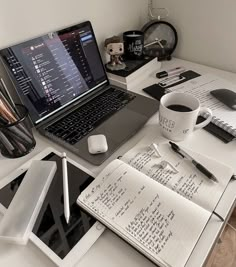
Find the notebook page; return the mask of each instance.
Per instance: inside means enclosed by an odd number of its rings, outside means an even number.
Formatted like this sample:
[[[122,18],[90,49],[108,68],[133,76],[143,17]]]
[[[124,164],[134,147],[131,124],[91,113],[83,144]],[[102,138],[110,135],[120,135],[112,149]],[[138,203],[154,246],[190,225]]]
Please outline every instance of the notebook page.
[[[198,206],[154,181],[126,164],[116,160],[109,165],[109,169],[114,168],[113,172],[106,172],[106,168],[95,180],[101,187],[95,191],[93,183],[86,188],[79,197],[78,203],[91,213],[107,226],[134,246],[156,263],[162,266],[171,266],[180,267],[184,266],[190,255],[210,216],[210,213]],[[109,178],[103,178],[109,176]]]
[[[154,180],[160,183],[211,212],[214,210],[228,183],[233,173],[233,169],[232,168],[210,158],[192,151],[184,148],[185,151],[214,174],[220,183],[216,183],[209,179],[193,166],[191,162],[183,158],[173,151],[168,143],[158,145],[162,157],[158,157],[150,144],[150,143],[144,145],[142,141],[123,156],[122,160]],[[166,169],[161,168],[164,161],[170,164]],[[179,172],[177,174],[173,171],[171,165]]]
[[[236,111],[231,109],[211,95],[210,91],[217,89],[223,88],[231,90],[236,92],[236,85],[232,84],[226,80],[223,79],[211,74],[207,74],[198,77],[186,82],[176,86],[172,87],[167,90],[173,91],[189,93],[195,96],[200,102],[202,106],[206,107],[211,108],[213,112],[213,116],[226,123],[234,129],[234,131],[230,133],[236,136]]]

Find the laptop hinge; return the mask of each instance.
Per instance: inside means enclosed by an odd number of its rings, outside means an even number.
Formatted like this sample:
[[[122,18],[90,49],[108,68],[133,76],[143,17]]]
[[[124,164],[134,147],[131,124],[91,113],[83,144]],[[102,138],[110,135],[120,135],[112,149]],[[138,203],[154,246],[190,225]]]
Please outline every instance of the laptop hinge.
[[[109,88],[110,88],[110,84],[106,85],[101,86],[99,89],[98,89],[91,93],[76,101],[72,104],[57,112],[48,118],[35,125],[36,130],[38,128],[44,127],[51,123],[56,121],[59,120],[65,116],[65,113],[69,114],[71,112],[81,107],[105,91]]]

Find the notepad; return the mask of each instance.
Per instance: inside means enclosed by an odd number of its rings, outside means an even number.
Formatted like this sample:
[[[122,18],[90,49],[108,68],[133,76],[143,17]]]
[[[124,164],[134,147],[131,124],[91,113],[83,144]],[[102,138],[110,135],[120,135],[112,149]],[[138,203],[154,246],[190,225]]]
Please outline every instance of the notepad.
[[[163,144],[158,147],[159,155],[151,144],[140,143],[119,159],[113,160],[79,196],[77,203],[114,232],[159,266],[167,267],[171,266],[184,267],[200,237],[227,185],[233,173],[232,168],[205,156],[189,150],[188,153],[216,176],[219,183],[215,183],[207,178],[190,163],[173,152],[169,144]],[[221,223],[220,219],[216,217],[216,222]]]
[[[211,95],[210,91],[223,88],[231,90],[236,92],[236,85],[233,84],[221,78],[211,74],[207,74],[198,77],[176,86],[167,89],[171,92],[175,91],[189,93],[194,95],[200,101],[201,105],[210,108],[213,112],[213,117],[211,122],[227,132],[235,137],[236,137],[236,111],[231,109]],[[206,114],[201,114],[205,117],[209,116]]]

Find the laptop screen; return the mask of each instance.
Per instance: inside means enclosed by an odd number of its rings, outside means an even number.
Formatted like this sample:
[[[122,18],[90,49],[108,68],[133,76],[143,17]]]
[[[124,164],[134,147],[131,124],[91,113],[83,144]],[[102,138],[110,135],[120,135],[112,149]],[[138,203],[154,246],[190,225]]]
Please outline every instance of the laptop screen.
[[[29,110],[32,121],[37,124],[92,91],[104,84],[108,82],[91,24],[88,21],[59,31],[47,34],[2,50],[0,52],[5,64],[11,75],[14,79],[19,97]]]

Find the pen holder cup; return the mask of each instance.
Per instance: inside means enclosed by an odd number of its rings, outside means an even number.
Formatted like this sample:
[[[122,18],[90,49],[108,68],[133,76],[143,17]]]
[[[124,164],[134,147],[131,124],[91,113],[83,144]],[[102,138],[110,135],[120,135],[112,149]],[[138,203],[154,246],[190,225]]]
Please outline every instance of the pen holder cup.
[[[20,104],[16,104],[17,118],[15,121],[4,125],[0,123],[0,147],[1,153],[4,157],[11,158],[16,158],[21,157],[27,154],[32,151],[36,144],[30,125],[28,117],[28,111],[25,106]]]

